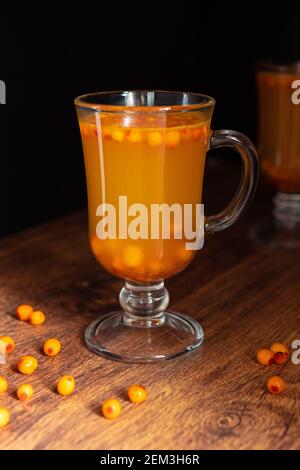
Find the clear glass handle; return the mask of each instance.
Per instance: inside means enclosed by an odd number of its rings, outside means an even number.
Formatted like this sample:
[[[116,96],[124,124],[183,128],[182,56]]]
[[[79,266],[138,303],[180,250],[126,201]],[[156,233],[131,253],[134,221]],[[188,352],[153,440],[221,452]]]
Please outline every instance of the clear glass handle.
[[[205,230],[209,233],[220,231],[234,224],[250,203],[255,191],[257,185],[259,170],[258,155],[256,149],[250,140],[240,132],[228,130],[218,130],[212,132],[209,150],[215,149],[221,147],[230,147],[236,150],[242,158],[242,174],[239,186],[234,196],[224,210],[217,214],[212,216],[207,216],[205,220]]]

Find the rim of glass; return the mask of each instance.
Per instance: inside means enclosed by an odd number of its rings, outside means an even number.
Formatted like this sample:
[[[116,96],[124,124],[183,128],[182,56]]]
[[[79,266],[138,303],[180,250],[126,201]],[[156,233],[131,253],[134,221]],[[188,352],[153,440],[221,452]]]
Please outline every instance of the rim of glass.
[[[258,62],[256,67],[258,72],[265,72],[284,73],[300,73],[300,61],[296,61],[288,63],[274,63],[270,61],[265,61],[267,62]]]
[[[94,92],[81,95],[74,99],[74,104],[79,107],[96,111],[102,111],[115,113],[126,112],[130,112],[135,113],[139,112],[143,113],[148,112],[177,112],[204,109],[215,105],[215,99],[207,95],[194,92],[175,91],[155,89],[134,89],[132,90],[117,90]],[[179,94],[188,96],[192,96],[200,100],[198,102],[190,104],[162,105],[145,106],[123,105],[105,104],[88,102],[88,99],[92,97],[97,97],[106,96],[110,94],[115,95],[121,94],[125,95],[131,93],[142,93],[144,92],[162,93],[175,94]]]

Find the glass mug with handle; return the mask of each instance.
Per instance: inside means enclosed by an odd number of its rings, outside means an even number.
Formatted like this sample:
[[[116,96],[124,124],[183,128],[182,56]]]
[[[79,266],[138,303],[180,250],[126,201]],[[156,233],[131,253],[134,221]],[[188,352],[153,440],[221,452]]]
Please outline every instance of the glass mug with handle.
[[[266,218],[252,230],[252,235],[256,241],[275,248],[282,247],[296,249],[300,249],[300,101],[300,62],[286,64],[264,63],[258,65],[256,74],[258,94],[258,134],[259,140],[258,144],[261,161],[262,170],[265,177],[277,192],[273,200],[273,210],[272,217]]]
[[[254,193],[258,177],[258,157],[254,146],[242,133],[227,130],[211,131],[210,125],[215,102],[213,98],[191,92],[146,91],[103,92],[84,95],[75,99],[83,147],[87,183],[90,245],[95,258],[107,271],[125,280],[125,285],[121,291],[119,298],[122,309],[99,317],[88,326],[85,333],[85,339],[88,347],[98,354],[111,359],[127,362],[146,362],[161,361],[181,356],[199,348],[204,338],[202,327],[189,316],[168,310],[169,296],[163,281],[184,269],[194,257],[197,249],[189,249],[190,238],[178,223],[186,219],[196,230],[199,223],[196,207],[201,203],[206,150],[223,146],[232,147],[240,154],[244,166],[240,184],[232,200],[221,213],[203,219],[204,232],[211,233],[225,229],[235,222],[248,205]],[[160,226],[152,232],[153,208],[169,208],[166,234]],[[130,234],[129,225],[133,223],[136,230]],[[186,218],[184,211],[188,205],[191,209]],[[175,209],[182,208],[182,213],[176,213]]]

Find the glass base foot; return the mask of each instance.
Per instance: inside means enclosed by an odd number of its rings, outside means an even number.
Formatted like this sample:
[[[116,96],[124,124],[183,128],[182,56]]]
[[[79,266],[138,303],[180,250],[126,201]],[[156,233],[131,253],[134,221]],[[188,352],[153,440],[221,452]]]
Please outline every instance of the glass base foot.
[[[91,323],[87,328],[85,334],[85,340],[88,347],[97,354],[109,359],[124,362],[136,363],[159,362],[175,358],[186,355],[199,348],[203,341],[204,335],[202,327],[193,319],[185,315],[170,311],[165,311],[161,315],[152,317],[136,317],[128,316],[126,312],[121,310],[100,317]]]
[[[265,220],[253,227],[250,233],[251,239],[256,242],[273,248],[279,248],[300,249],[300,232],[299,228],[287,227],[281,224],[275,219],[268,219],[270,220]]]

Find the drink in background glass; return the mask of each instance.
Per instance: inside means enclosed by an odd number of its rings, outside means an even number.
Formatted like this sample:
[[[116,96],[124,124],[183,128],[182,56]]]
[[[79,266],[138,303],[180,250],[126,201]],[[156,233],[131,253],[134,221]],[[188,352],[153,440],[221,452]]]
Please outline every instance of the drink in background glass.
[[[300,104],[293,103],[292,96],[295,91],[295,81],[300,80],[300,63],[288,65],[265,64],[259,67],[257,74],[258,104],[259,118],[259,149],[262,169],[266,178],[278,191],[274,199],[273,219],[262,224],[254,230],[254,235],[257,240],[275,246],[300,247]]]
[[[230,146],[241,155],[243,165],[242,180],[235,195],[227,207],[219,214],[205,217],[204,230],[211,233],[225,229],[235,222],[248,205],[255,190],[258,174],[257,152],[247,137],[235,131],[211,131],[210,126],[214,103],[213,97],[192,93],[142,90],[134,91],[95,93],[78,97],[75,101],[82,140],[87,182],[90,244],[96,260],[108,271],[126,281],[119,297],[122,310],[102,314],[86,328],[85,341],[89,348],[98,354],[111,359],[130,362],[144,362],[163,361],[189,353],[199,348],[203,340],[203,330],[196,320],[186,315],[168,310],[169,296],[164,284],[165,279],[177,273],[190,263],[197,251],[187,249],[186,242],[192,242],[185,231],[187,221],[192,231],[197,231],[199,223],[195,207],[201,203],[206,152],[210,148]],[[141,204],[146,211],[149,226],[153,224],[152,209],[153,205],[171,208],[176,205],[183,209],[181,220],[174,216],[169,218],[169,232],[166,237],[161,230],[154,237],[149,229],[148,236],[130,236],[127,228],[129,212],[120,207],[120,198],[125,198],[128,209]],[[115,211],[116,231],[106,239],[103,235],[104,226],[100,231],[102,216],[111,208]],[[186,221],[184,209],[187,205],[193,208]]]

